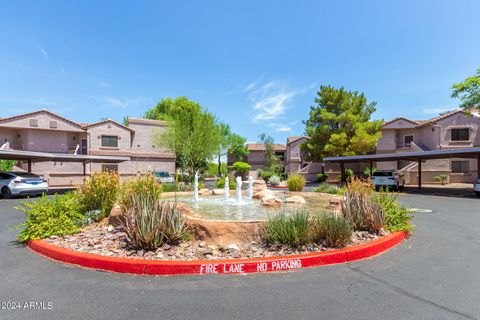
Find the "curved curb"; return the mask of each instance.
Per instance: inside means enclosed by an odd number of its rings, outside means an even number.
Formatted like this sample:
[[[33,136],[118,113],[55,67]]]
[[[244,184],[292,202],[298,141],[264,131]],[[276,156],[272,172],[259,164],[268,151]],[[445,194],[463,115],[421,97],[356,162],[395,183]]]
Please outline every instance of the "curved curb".
[[[349,262],[374,256],[383,252],[395,246],[404,240],[409,234],[402,232],[395,232],[381,238],[364,244],[342,249],[296,255],[246,259],[210,260],[178,261],[166,261],[109,257],[87,253],[78,252],[56,246],[41,240],[31,240],[27,245],[33,251],[50,259],[69,264],[95,269],[120,273],[154,275],[212,274],[238,274],[283,271],[334,264]]]

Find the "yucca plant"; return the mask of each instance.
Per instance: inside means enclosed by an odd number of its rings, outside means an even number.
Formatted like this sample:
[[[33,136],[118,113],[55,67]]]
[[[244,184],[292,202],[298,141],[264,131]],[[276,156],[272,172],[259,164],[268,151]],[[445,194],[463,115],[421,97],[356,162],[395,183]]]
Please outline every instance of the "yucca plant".
[[[188,235],[188,228],[185,219],[177,209],[176,205],[168,202],[162,202],[157,200],[153,201],[151,197],[140,194],[135,194],[132,198],[132,206],[124,213],[126,221],[122,221],[124,229],[129,239],[139,248],[146,250],[155,250],[167,243],[172,244],[177,242],[184,238]]]
[[[378,232],[384,225],[384,212],[379,204],[373,201],[368,193],[352,192],[351,190],[347,189],[341,203],[341,210],[342,216],[350,222],[355,230],[361,230],[374,232]]]
[[[282,211],[271,216],[264,224],[262,232],[262,238],[265,243],[274,244],[286,245],[291,247],[295,247],[309,243],[309,213],[302,211],[297,211],[291,214],[287,214]]]

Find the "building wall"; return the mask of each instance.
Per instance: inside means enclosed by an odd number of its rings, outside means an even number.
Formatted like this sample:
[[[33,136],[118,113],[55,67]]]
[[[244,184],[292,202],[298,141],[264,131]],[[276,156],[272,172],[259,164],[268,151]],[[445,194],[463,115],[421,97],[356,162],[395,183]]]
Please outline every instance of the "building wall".
[[[125,150],[129,151],[131,147],[131,131],[112,122],[105,122],[100,124],[92,126],[87,128],[87,132],[89,137],[89,151],[114,151]],[[102,136],[118,136],[118,147],[106,147],[102,146]]]
[[[155,141],[161,133],[165,131],[166,127],[166,123],[162,121],[150,121],[143,119],[130,119],[129,124],[129,128],[133,129],[134,131],[131,149],[132,151],[151,152],[166,152],[167,150],[158,145],[158,141]]]

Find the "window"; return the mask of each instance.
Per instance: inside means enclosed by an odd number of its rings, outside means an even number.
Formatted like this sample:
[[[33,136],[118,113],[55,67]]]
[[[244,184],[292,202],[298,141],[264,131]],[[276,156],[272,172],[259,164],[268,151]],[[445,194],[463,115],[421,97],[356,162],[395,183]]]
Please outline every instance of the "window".
[[[451,132],[451,141],[468,141],[469,139],[469,129],[467,128],[459,128],[455,129],[452,129]]]
[[[118,165],[116,164],[102,164],[102,171],[109,171],[118,172]]]
[[[405,135],[404,138],[404,143],[406,147],[409,147],[411,144],[412,141],[413,143],[414,137],[413,135]]]
[[[452,161],[451,164],[451,169],[452,173],[469,173],[469,161]]]
[[[38,120],[36,119],[30,119],[30,123],[29,121],[31,127],[38,127]]]
[[[49,127],[52,128],[57,128],[57,121],[50,121],[49,123]]]
[[[116,136],[103,136],[101,137],[102,141],[102,146],[105,147],[118,147],[118,137]]]

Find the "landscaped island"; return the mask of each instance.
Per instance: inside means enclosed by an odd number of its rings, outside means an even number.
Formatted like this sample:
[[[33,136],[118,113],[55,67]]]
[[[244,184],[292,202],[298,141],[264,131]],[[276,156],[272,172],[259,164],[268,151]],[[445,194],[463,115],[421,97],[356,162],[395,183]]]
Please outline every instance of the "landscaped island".
[[[172,198],[172,193],[162,194],[162,187],[153,176],[147,175],[122,183],[115,173],[104,172],[92,175],[79,190],[50,198],[45,196],[33,202],[25,202],[22,209],[28,217],[19,236],[20,241],[43,239],[50,244],[76,251],[114,257],[133,258],[142,258],[150,260],[202,260],[240,258],[257,258],[325,251],[362,244],[382,237],[392,231],[411,231],[408,211],[396,203],[396,195],[384,192],[376,193],[369,182],[353,178],[346,187],[343,195],[337,196],[321,193],[295,193],[273,192],[258,181],[251,199],[245,199],[246,209],[261,212],[252,219],[243,219],[241,215],[242,205],[231,199],[231,205],[224,205],[230,195],[223,195],[221,199],[211,194],[219,191],[203,190],[199,200],[195,203],[191,195],[183,193]],[[238,219],[209,219],[208,213],[196,212],[203,201],[211,206],[216,204],[226,210],[238,211]],[[267,204],[273,197],[273,205]]]

